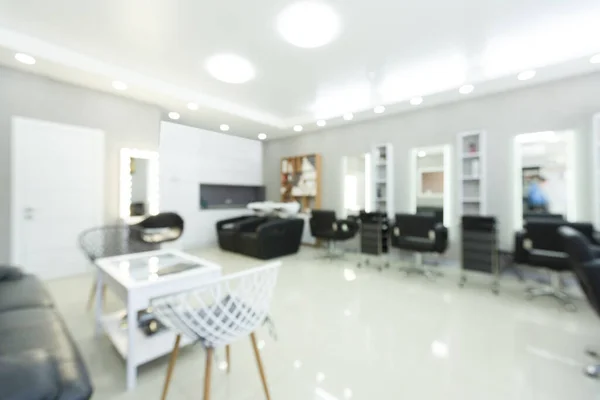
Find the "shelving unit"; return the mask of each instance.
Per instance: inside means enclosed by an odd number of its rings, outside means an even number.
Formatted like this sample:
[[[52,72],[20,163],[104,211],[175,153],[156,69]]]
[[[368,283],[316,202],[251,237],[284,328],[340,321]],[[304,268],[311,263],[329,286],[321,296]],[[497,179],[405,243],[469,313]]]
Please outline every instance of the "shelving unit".
[[[485,132],[481,131],[471,131],[458,134],[458,142],[457,151],[459,159],[458,165],[459,167],[459,203],[461,215],[485,215],[487,207],[486,200],[486,164],[485,159],[486,141]]]
[[[301,204],[301,210],[305,212],[312,209],[320,209],[321,205],[321,158],[320,154],[309,154],[307,155],[295,156],[282,158],[280,167],[281,177],[281,187],[280,189],[282,202],[297,201]]]
[[[372,211],[385,212],[389,218],[394,218],[393,201],[393,195],[394,191],[393,184],[393,152],[391,144],[381,144],[373,147],[371,160],[373,165],[372,172],[373,192]]]
[[[594,213],[595,221],[596,226],[600,226],[600,113],[596,113],[593,118],[593,129],[592,146],[594,166],[593,165],[594,183],[594,193],[595,197],[594,201],[595,205]]]

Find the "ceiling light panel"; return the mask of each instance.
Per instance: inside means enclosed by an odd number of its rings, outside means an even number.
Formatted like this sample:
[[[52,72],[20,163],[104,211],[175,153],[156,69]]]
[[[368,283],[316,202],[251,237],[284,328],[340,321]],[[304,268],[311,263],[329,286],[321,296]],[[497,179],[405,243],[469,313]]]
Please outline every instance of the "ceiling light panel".
[[[322,127],[326,126],[326,121],[324,120],[320,120],[318,121],[317,122],[317,126]]]
[[[353,113],[346,113],[343,115],[343,119],[347,121],[349,121],[353,120],[354,116]]]
[[[374,113],[379,114],[383,113],[385,111],[385,107],[380,105],[381,106],[376,106],[374,109]]]
[[[225,124],[221,124],[220,126],[220,130],[225,132],[230,130],[230,129],[229,125]]]
[[[253,66],[249,61],[242,57],[234,54],[218,54],[209,58],[206,63],[206,69],[214,78],[223,82],[234,84],[239,84],[247,82],[255,78],[255,70]]]
[[[267,135],[264,133],[259,133],[258,136],[257,136],[259,140],[265,140],[267,139]]]
[[[340,29],[340,21],[338,16],[332,7],[323,2],[317,1],[299,1],[288,6],[277,16],[277,28],[282,37],[288,42],[298,47],[305,48],[316,48],[327,44],[333,40],[338,36]]]
[[[527,70],[529,71],[524,71],[518,74],[517,79],[523,81],[531,79],[536,76],[536,71],[532,70]]]
[[[122,91],[127,89],[128,87],[129,86],[125,83],[121,81],[114,81],[113,80],[112,85],[115,90],[119,90]]]
[[[20,62],[24,64],[30,65],[34,65],[36,62],[35,58],[27,54],[21,53],[16,53],[15,55],[15,59]]]
[[[469,94],[473,92],[474,88],[474,86],[469,84],[468,85],[464,85],[459,88],[459,93],[464,94]]]
[[[187,104],[187,106],[189,110],[195,111],[199,109],[199,108],[198,104],[191,102]]]
[[[590,58],[590,63],[595,64],[600,64],[600,54],[596,54]]]
[[[415,97],[410,100],[410,104],[415,106],[423,103],[423,98],[421,97]]]
[[[295,125],[293,128],[294,131],[297,132],[301,132],[303,129],[304,128],[300,125]]]
[[[168,116],[169,116],[170,119],[175,120],[179,120],[180,118],[180,114],[176,112],[169,112]]]

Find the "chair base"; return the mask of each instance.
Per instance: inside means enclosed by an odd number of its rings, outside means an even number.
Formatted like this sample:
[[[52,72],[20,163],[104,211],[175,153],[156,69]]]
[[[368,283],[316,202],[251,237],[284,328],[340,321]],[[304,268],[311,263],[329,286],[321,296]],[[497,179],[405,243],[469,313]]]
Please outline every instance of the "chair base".
[[[332,240],[328,240],[327,243],[327,248],[326,253],[317,257],[317,259],[324,259],[332,261],[335,260],[341,259],[345,259],[345,252],[342,250],[338,250],[336,246],[336,242]]]
[[[436,277],[443,276],[443,274],[438,271],[433,271],[425,266],[423,263],[423,253],[414,253],[415,262],[412,266],[402,267],[399,270],[407,276],[414,275],[426,276],[425,277],[433,281]]]
[[[588,366],[584,369],[584,373],[589,377],[598,379],[599,377],[600,379],[600,364],[592,365],[594,364]]]
[[[390,263],[387,259],[383,262],[377,263],[371,263],[371,258],[367,257],[357,263],[357,267],[360,268],[364,266],[367,267],[371,266],[375,268],[379,271],[381,272],[385,268],[390,268],[391,264]]]
[[[550,278],[551,284],[537,287],[528,287],[526,290],[528,299],[531,300],[537,297],[551,297],[557,300],[569,311],[576,311],[576,307],[572,300],[572,297],[563,290],[562,286],[560,273],[552,271],[550,273]]]

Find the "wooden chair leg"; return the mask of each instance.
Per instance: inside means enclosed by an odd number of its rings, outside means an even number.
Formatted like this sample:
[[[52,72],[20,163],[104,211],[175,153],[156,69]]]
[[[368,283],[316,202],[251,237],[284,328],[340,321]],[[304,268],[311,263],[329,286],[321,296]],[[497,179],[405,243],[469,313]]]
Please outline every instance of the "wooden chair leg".
[[[204,391],[203,400],[210,400],[211,378],[211,373],[213,354],[213,348],[207,348],[206,357],[205,375],[204,386]]]
[[[230,371],[231,362],[230,357],[230,345],[226,345],[226,357],[227,369],[227,373],[231,372]]]
[[[181,338],[180,333],[176,337],[175,344],[173,350],[171,354],[166,376],[163,389],[161,400],[165,400],[167,396],[168,391],[172,375],[178,354],[179,350],[179,346]]]
[[[89,311],[91,308],[95,298],[97,281],[95,279],[91,289],[87,305],[87,310]]]
[[[259,371],[263,387],[267,400],[271,400],[271,399],[268,387],[262,362],[257,344],[256,336],[254,332],[250,334],[255,356]]]

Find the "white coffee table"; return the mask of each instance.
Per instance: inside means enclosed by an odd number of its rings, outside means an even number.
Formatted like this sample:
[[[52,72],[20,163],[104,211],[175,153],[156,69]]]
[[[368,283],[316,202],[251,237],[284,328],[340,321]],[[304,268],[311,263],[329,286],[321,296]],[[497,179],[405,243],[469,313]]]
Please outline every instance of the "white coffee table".
[[[96,288],[96,335],[106,334],[122,357],[126,360],[126,382],[128,391],[136,387],[137,367],[171,352],[175,339],[175,333],[167,330],[148,336],[138,328],[137,312],[149,308],[151,299],[192,289],[217,279],[221,276],[221,266],[175,249],[164,249],[154,251],[100,259],[96,260],[98,284]],[[115,313],[104,315],[103,308],[103,285],[107,285],[110,291],[122,299],[126,305],[126,309]],[[190,268],[184,271],[167,273],[172,266],[184,264]],[[191,343],[190,339],[182,337],[181,347]],[[127,323],[125,328],[123,324],[126,313]]]

